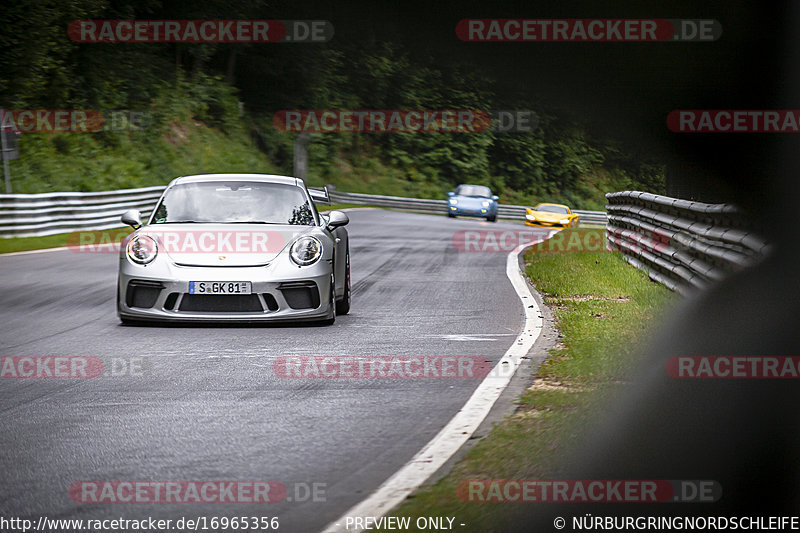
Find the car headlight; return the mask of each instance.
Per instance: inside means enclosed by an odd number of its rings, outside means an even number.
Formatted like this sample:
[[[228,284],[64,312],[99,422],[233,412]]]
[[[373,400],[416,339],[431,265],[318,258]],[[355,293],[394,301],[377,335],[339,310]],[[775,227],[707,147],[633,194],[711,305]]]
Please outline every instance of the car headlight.
[[[158,252],[157,242],[152,237],[142,234],[132,237],[127,245],[126,250],[128,257],[137,264],[148,264],[154,260]]]
[[[322,245],[318,239],[312,236],[303,236],[293,243],[290,250],[290,257],[298,266],[308,266],[318,261],[322,255]]]
[[[457,200],[454,198],[450,198],[449,201],[451,205],[455,205],[457,204]]]
[[[531,220],[536,220],[536,218],[533,214],[529,213],[526,214],[526,219]]]
[[[570,222],[568,218],[565,218],[558,221],[560,222],[558,223],[563,224],[568,224]]]
[[[485,208],[489,207],[490,203],[489,201],[483,201],[482,204],[483,207]]]

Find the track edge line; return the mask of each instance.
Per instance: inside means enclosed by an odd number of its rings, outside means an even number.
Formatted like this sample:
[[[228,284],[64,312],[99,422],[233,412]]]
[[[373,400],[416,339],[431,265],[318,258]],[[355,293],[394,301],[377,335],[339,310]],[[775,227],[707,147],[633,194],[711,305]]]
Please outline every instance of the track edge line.
[[[358,528],[347,529],[344,525],[346,517],[382,517],[396,507],[440,468],[468,441],[489,413],[497,400],[511,381],[522,361],[539,337],[543,327],[543,316],[520,267],[520,256],[525,249],[549,238],[558,231],[552,231],[543,238],[520,245],[506,255],[506,274],[522,304],[525,318],[522,329],[506,352],[480,384],[459,411],[419,452],[393,474],[371,494],[325,527],[321,533],[336,533],[340,532],[359,533],[365,530]],[[512,371],[502,370],[504,365],[511,365]]]

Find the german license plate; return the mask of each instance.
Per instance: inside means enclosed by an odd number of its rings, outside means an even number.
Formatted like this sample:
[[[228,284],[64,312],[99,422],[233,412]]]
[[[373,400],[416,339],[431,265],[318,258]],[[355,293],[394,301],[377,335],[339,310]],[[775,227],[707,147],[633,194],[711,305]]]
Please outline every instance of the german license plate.
[[[251,282],[247,281],[225,282],[197,281],[189,282],[189,294],[219,294],[228,295],[251,294]]]

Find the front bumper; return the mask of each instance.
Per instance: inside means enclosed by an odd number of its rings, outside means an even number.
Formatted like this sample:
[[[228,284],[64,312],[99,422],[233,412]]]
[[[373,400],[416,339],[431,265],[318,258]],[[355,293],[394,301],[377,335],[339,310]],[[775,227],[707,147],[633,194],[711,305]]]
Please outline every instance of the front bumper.
[[[533,221],[526,219],[524,223],[528,226],[538,227],[545,228],[564,228],[570,226],[568,225],[557,223],[551,223],[539,221]]]
[[[545,228],[563,228],[570,227],[573,223],[571,221],[566,224],[561,223],[556,221],[544,221],[535,217],[534,215],[526,214],[525,217],[525,224],[529,226]]]
[[[121,258],[118,286],[118,314],[120,318],[145,321],[222,322],[230,321],[243,322],[320,320],[333,316],[331,301],[331,263],[323,260],[311,267],[281,269],[280,275],[270,266],[213,268],[168,265],[152,268],[133,265],[125,258]],[[190,281],[250,281],[251,295],[189,295]]]
[[[469,209],[461,208],[457,206],[450,205],[448,208],[449,213],[453,215],[460,216],[469,216],[474,217],[487,218],[495,215],[496,210],[489,208],[481,208]]]

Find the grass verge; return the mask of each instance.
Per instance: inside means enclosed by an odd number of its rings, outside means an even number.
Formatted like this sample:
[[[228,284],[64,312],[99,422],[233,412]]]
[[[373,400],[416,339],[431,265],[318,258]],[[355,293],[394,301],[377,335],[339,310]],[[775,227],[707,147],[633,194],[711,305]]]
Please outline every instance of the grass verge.
[[[537,372],[535,382],[519,399],[516,413],[494,426],[488,436],[472,447],[450,473],[435,483],[421,488],[391,514],[401,517],[411,517],[411,524],[419,516],[455,516],[457,524],[466,523],[465,531],[504,531],[511,504],[462,501],[466,480],[515,479],[558,479],[565,451],[580,438],[580,429],[591,423],[602,406],[624,383],[649,327],[654,326],[657,316],[675,297],[669,290],[650,281],[644,273],[628,265],[615,253],[601,251],[550,253],[545,245],[539,245],[526,252],[526,273],[553,312],[560,339]],[[581,231],[567,228],[566,233]]]
[[[27,237],[5,238],[0,239],[0,254],[72,246],[104,244],[114,242],[119,242],[132,231],[128,226],[108,230],[73,232],[37,237]]]

